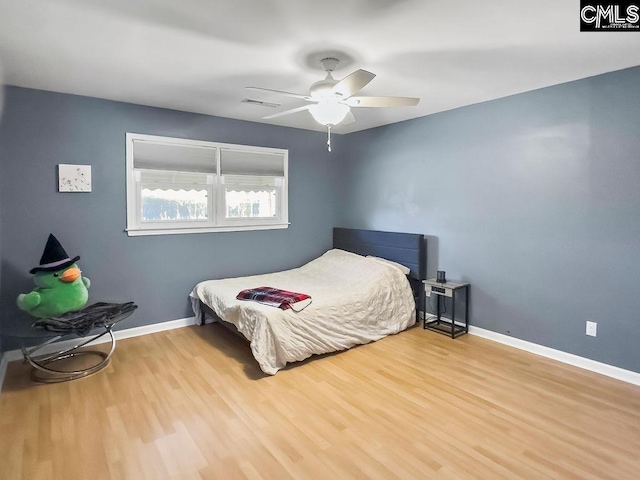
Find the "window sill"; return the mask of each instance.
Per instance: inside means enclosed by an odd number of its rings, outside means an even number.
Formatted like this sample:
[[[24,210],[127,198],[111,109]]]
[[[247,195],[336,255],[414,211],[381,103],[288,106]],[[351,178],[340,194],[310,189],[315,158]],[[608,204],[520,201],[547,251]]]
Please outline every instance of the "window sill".
[[[175,234],[215,233],[218,232],[231,232],[244,231],[263,230],[284,229],[288,228],[289,223],[285,223],[283,224],[249,225],[239,226],[229,226],[229,225],[214,227],[184,228],[158,229],[130,229],[125,230],[128,236],[170,235]]]

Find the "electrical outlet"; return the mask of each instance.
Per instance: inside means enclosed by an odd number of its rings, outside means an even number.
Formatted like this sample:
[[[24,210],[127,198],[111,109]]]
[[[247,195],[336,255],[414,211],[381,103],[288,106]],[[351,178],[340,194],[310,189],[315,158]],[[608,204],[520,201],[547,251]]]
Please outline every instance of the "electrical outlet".
[[[596,337],[597,335],[597,322],[586,321],[586,335]]]

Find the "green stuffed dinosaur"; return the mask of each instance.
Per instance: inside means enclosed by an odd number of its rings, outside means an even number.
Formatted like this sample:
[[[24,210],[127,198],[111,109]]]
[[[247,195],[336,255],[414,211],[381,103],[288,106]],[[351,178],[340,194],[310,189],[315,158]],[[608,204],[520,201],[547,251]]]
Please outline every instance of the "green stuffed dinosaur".
[[[78,310],[84,307],[88,300],[88,289],[90,285],[90,280],[82,276],[80,270],[75,262],[80,259],[79,255],[71,259],[54,236],[50,234],[39,266],[32,269],[30,273],[35,274],[34,279],[37,288],[27,294],[20,294],[17,299],[18,307],[33,316],[39,318],[46,318],[59,316],[65,313]]]

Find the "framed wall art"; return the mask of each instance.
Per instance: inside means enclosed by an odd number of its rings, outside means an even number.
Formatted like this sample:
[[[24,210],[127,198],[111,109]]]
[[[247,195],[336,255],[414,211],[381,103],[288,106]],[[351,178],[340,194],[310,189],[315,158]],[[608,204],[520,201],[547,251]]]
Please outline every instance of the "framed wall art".
[[[58,164],[58,192],[92,192],[91,171],[91,165]]]

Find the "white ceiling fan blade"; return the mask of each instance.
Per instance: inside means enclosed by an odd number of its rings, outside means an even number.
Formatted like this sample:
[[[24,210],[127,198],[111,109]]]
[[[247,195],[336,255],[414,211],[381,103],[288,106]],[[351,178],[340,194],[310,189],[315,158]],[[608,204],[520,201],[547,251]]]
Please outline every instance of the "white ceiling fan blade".
[[[276,90],[257,87],[245,87],[246,89],[251,90],[264,92],[296,98],[301,99],[308,101],[314,101],[311,97],[305,95],[289,92]]]
[[[349,111],[346,115],[345,119],[339,124],[342,125],[349,125],[355,123],[356,121],[355,117],[351,111]]]
[[[343,101],[348,105],[352,107],[390,107],[413,106],[418,105],[420,98],[404,97],[397,97],[387,96],[381,97],[353,96]]]
[[[271,119],[291,114],[303,111],[309,109],[309,105],[304,105],[304,106],[276,113],[262,118],[265,119]]]
[[[332,90],[333,93],[345,98],[349,97],[360,90],[370,82],[376,75],[372,73],[361,69],[356,71],[344,78],[335,85]]]

